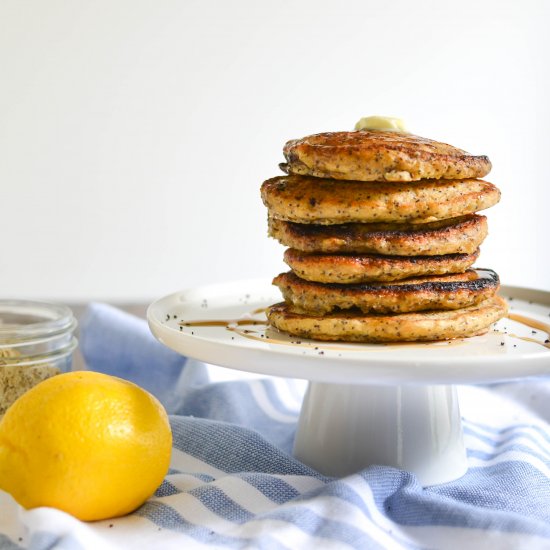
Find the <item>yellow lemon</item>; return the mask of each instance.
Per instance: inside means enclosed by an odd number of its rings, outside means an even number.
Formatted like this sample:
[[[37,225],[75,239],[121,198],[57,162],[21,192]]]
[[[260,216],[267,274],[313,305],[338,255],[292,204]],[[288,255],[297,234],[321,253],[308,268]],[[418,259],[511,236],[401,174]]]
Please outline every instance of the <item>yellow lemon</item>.
[[[171,452],[172,436],[167,414],[156,398],[138,386],[118,378],[90,371],[76,371],[55,376],[40,383],[20,397],[8,410],[0,423],[0,488],[8,492],[25,508],[48,506],[63,510],[84,521],[104,519],[124,515],[138,508],[159,486],[168,470]]]

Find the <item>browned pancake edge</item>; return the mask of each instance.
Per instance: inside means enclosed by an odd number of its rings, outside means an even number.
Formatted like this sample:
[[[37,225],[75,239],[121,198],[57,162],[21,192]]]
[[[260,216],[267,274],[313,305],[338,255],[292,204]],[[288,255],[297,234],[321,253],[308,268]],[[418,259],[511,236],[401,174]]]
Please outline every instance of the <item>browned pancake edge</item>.
[[[479,249],[470,254],[452,254],[432,256],[396,256],[341,254],[321,254],[304,252],[290,248],[285,251],[284,260],[297,276],[308,281],[327,283],[352,284],[379,281],[386,282],[421,276],[442,275],[452,273],[462,273],[472,266],[479,255]]]
[[[268,219],[268,233],[282,244],[291,248],[305,252],[340,254],[345,253],[390,255],[395,256],[410,256],[460,254],[469,254],[474,253],[487,236],[488,228],[486,216],[470,215],[423,224],[345,224],[328,226],[313,224],[301,224],[283,221],[272,218]]]
[[[404,183],[341,181],[302,176],[291,175],[272,178],[264,182],[261,187],[261,195],[270,217],[292,222],[307,224],[311,223],[325,225],[349,223],[412,222],[424,222],[447,219],[477,212],[493,206],[500,200],[500,191],[491,183],[477,179],[453,180],[423,180],[413,185]]]
[[[358,308],[365,313],[375,312],[380,313],[399,313],[437,309],[458,309],[474,305],[494,295],[499,287],[499,277],[494,271],[486,269],[470,269],[463,273],[406,279],[389,283],[341,284],[311,282],[300,278],[292,272],[282,273],[273,279],[273,284],[279,288],[286,302],[293,305],[297,311],[308,312],[318,316],[340,309]]]
[[[475,305],[460,309],[414,313],[390,314],[365,314],[358,310],[339,311],[322,317],[317,317],[310,314],[297,312],[292,305],[283,302],[272,306],[267,311],[268,320],[271,326],[290,335],[314,340],[371,343],[412,342],[445,340],[470,337],[486,333],[491,325],[507,314],[507,304],[500,296],[496,295]]]
[[[463,150],[441,142],[406,133],[362,130],[356,131],[324,132],[288,141],[282,149],[287,162],[280,167],[288,173],[346,180],[371,181],[414,181],[439,178],[448,179],[477,178],[487,175],[491,169],[491,164],[487,156],[470,154]]]

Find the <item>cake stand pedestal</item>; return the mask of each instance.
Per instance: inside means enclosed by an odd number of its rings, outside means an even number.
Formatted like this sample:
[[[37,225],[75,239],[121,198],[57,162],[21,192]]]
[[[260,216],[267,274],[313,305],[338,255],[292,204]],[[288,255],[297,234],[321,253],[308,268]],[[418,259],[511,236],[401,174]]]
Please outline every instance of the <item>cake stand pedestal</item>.
[[[302,406],[295,439],[294,456],[323,474],[341,477],[373,464],[386,465],[413,472],[424,486],[448,482],[460,477],[468,470],[455,384],[494,382],[550,373],[550,350],[545,342],[549,337],[550,293],[528,289],[504,287],[500,294],[509,299],[511,318],[501,320],[486,335],[462,340],[432,343],[381,345],[327,343],[295,339],[265,326],[264,308],[280,299],[278,292],[265,279],[201,287],[172,294],[153,303],[146,313],[150,328],[159,341],[182,354],[215,365],[267,375],[310,380]]]
[[[402,385],[388,386],[333,384],[310,382],[302,407],[294,447],[294,456],[324,474],[339,477],[353,473],[370,464],[388,465],[415,473],[423,485],[433,485],[457,479],[467,472],[467,464],[456,387],[448,385]]]

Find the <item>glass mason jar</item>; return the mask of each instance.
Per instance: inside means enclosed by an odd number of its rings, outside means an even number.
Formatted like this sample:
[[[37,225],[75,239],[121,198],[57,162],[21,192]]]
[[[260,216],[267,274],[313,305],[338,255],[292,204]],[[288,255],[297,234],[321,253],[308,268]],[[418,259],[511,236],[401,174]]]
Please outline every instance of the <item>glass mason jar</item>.
[[[0,418],[14,401],[27,390],[47,378],[71,369],[73,352],[78,344],[74,334],[77,323],[71,310],[66,306],[32,301],[12,300],[0,300]]]

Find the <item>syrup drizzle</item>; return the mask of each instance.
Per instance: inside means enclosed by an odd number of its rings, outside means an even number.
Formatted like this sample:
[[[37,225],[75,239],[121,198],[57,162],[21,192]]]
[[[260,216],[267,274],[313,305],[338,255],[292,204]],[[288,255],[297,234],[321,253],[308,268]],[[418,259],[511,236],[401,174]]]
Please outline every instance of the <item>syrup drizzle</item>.
[[[231,320],[199,320],[183,321],[179,323],[180,326],[195,327],[225,327],[229,329],[233,327],[240,326],[245,326],[262,325],[267,326],[266,321],[257,320],[249,319],[235,319]]]
[[[339,347],[323,344],[322,342],[316,343],[303,342],[300,340],[287,341],[277,339],[270,337],[264,332],[240,328],[247,326],[261,326],[268,327],[267,321],[244,318],[239,319],[225,320],[213,320],[181,321],[178,325],[188,327],[222,327],[241,336],[252,340],[270,343],[279,345],[298,346],[323,351],[320,347],[322,345],[324,349],[334,351],[354,351],[350,348]],[[268,308],[259,308],[250,314],[258,314],[266,311]]]
[[[509,313],[507,316],[509,319],[534,329],[546,332],[548,338],[543,342],[534,338],[515,335],[516,334],[510,334],[509,336],[529,342],[538,344],[550,350],[550,325],[523,315],[513,313]]]

